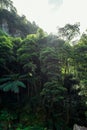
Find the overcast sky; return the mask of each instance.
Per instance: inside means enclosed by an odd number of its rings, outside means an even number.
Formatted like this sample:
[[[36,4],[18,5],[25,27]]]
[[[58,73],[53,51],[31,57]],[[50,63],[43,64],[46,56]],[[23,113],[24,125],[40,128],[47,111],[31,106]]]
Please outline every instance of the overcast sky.
[[[87,0],[13,0],[14,5],[17,9],[18,13],[21,15],[25,15],[30,22],[35,21],[37,25],[38,25],[44,29],[45,31],[49,33],[52,32],[56,33],[57,31],[57,26],[61,27],[68,23],[73,24],[77,22],[80,22],[81,30],[82,32],[86,30],[87,28],[87,15],[86,17],[87,9]]]

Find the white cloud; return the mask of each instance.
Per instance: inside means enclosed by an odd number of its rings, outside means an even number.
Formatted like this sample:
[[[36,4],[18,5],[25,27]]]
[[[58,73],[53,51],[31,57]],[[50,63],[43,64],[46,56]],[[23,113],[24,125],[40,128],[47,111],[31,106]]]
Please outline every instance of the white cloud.
[[[67,23],[71,23],[72,24],[76,22],[80,22],[81,24],[81,30],[83,30],[84,31],[87,27],[87,20],[86,15],[87,9],[86,4],[87,6],[87,0],[63,0],[63,2],[61,6],[60,5],[60,9],[58,5],[54,6],[54,4],[49,4],[48,0],[13,0],[14,4],[17,8],[17,9],[20,14],[23,14],[29,19],[27,20],[34,21],[41,27],[46,31],[49,32],[55,32],[57,31],[56,27],[59,26],[63,26]],[[55,6],[55,11],[54,9]]]

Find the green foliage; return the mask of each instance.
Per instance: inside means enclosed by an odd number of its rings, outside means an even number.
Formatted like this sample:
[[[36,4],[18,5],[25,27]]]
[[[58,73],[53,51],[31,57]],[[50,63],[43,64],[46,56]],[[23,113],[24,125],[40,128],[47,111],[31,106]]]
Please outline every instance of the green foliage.
[[[9,75],[5,77],[7,78],[0,78],[0,89],[4,91],[5,92],[11,91],[15,93],[19,93],[19,87],[26,88],[25,84],[21,81],[18,80],[18,78],[19,78],[17,74],[15,75]]]
[[[0,36],[7,36],[9,35],[0,29]]]
[[[63,27],[65,28],[60,28],[60,35],[65,39],[59,39],[59,37],[52,34],[48,35],[40,28],[34,23],[30,23],[25,16],[20,16],[15,12],[8,11],[4,9],[0,11],[0,24],[1,26],[4,18],[6,20],[9,27],[9,34],[16,37],[11,37],[7,35],[2,31],[0,31],[0,107],[0,127],[5,130],[9,129],[22,130],[46,130],[48,129],[53,130],[57,130],[65,128],[66,130],[71,129],[74,123],[82,123],[86,124],[87,119],[86,114],[87,107],[85,103],[87,102],[87,62],[86,64],[87,58],[87,35],[83,34],[80,40],[77,45],[73,46],[70,45],[70,41],[79,33],[79,25],[77,24],[72,25],[68,24]],[[13,110],[15,113],[14,115]]]
[[[18,49],[18,56],[19,54],[18,60],[19,60],[22,65],[23,63],[23,67],[25,70],[29,70],[29,72],[35,72],[36,66],[34,62],[35,58],[37,58],[37,49],[36,51],[37,47],[36,42],[36,37],[33,37],[33,35],[28,35],[26,39],[24,39],[24,42],[23,40],[21,48]]]
[[[12,114],[10,113],[6,110],[2,110],[0,113],[0,121],[8,121],[12,120],[16,118],[16,116],[13,112]]]
[[[14,53],[12,51],[13,45],[11,41],[10,37],[2,36],[0,36],[0,65],[4,70],[8,72],[9,71],[10,71],[8,66],[7,68],[8,64],[10,64],[14,58],[12,55]]]
[[[53,104],[54,102],[58,102],[64,99],[64,95],[63,94],[66,90],[62,85],[57,82],[59,81],[53,81],[49,82],[46,82],[44,85],[44,87],[41,93],[41,95],[42,95],[44,99],[43,98],[45,105],[46,103],[49,104]]]
[[[80,32],[79,25],[80,27],[79,23],[77,23],[73,25],[69,24],[67,24],[63,27],[58,29],[58,31],[59,37],[69,41],[73,39],[74,37],[79,36],[77,35],[81,33]]]
[[[56,52],[54,48],[52,47],[53,48],[49,47],[47,47],[43,49],[40,54],[41,68],[42,72],[48,76],[48,77],[50,81],[50,78],[54,79],[52,78],[56,79],[55,78],[59,79],[61,74],[60,69],[60,64],[57,53]],[[55,63],[55,67],[54,65]]]
[[[0,110],[0,124],[1,124],[0,128],[3,129],[11,129],[12,125],[12,121],[16,119],[17,118],[15,113],[12,113],[6,110],[2,110],[1,112]]]
[[[43,94],[44,96],[47,91],[47,95],[52,95],[50,96],[55,97],[53,95],[57,96],[61,91],[65,91],[66,89],[60,86],[60,84],[58,84],[58,81],[54,81],[50,82],[46,82],[44,85],[45,88],[43,89],[42,96]],[[60,96],[59,98],[61,99]],[[48,90],[45,90],[46,89]]]
[[[43,31],[44,30],[40,28],[37,30],[37,34],[36,34],[38,39],[40,40],[47,36],[47,34]]]
[[[29,126],[25,128],[20,129],[22,128],[18,128],[15,130],[47,130],[47,129],[40,126]]]

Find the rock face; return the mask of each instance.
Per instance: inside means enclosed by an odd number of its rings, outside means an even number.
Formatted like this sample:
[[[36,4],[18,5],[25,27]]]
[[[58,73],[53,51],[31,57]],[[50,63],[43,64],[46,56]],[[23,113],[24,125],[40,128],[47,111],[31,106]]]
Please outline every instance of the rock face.
[[[74,124],[73,130],[87,130],[87,128],[83,126],[80,126],[76,124]]]
[[[1,10],[0,8],[0,29],[7,33],[8,35],[16,37],[25,37],[29,34],[35,34],[39,28],[40,27],[36,25],[35,22],[31,23],[31,22],[27,20],[25,16],[20,16],[16,13],[12,12],[14,11],[11,12],[5,9]]]
[[[7,21],[4,19],[3,19],[2,23],[1,28],[4,32],[9,33],[9,30]]]

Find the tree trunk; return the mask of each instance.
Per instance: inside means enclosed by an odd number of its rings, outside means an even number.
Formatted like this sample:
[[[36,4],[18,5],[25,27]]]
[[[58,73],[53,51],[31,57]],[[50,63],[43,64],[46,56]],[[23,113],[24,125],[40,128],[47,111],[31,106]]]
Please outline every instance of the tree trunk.
[[[49,111],[48,107],[45,106],[46,115],[45,118],[45,123],[47,130],[49,130],[49,120],[48,122],[49,118]]]
[[[27,80],[27,93],[29,98],[30,93],[29,86],[30,88],[29,83]]]
[[[53,112],[51,112],[52,125],[53,129],[51,130],[57,130],[55,123],[56,122],[55,118],[53,114]]]

